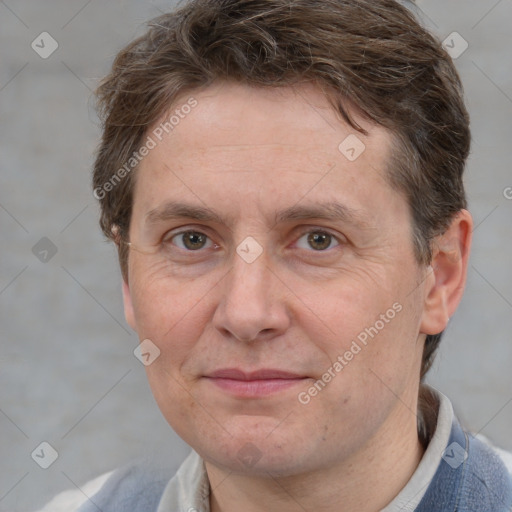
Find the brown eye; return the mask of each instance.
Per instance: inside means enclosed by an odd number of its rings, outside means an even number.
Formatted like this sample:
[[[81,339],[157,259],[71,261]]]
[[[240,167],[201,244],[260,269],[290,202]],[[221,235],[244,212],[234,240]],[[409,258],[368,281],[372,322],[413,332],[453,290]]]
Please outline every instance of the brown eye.
[[[209,240],[207,235],[196,231],[185,231],[176,234],[169,239],[171,240],[175,240],[175,244],[182,249],[190,251],[195,251],[204,248]]]
[[[312,249],[316,251],[324,251],[333,247],[340,245],[335,236],[323,231],[309,231],[302,236],[297,243],[297,247],[304,249]],[[305,242],[302,241],[306,238]]]
[[[309,234],[308,238],[308,242],[313,249],[318,250],[322,250],[328,248],[331,242],[331,236],[324,233],[321,234],[317,233]]]

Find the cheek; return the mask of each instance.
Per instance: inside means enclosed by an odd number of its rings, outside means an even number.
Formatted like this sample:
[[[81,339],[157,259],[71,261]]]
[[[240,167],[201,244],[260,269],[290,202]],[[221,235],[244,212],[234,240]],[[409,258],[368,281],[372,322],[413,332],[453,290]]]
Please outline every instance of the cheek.
[[[158,346],[161,352],[162,359],[174,366],[184,359],[202,332],[205,315],[204,309],[206,302],[201,300],[211,287],[208,283],[201,280],[191,281],[181,281],[156,278],[148,272],[135,273],[131,287],[131,293],[138,334],[141,340],[148,338]]]
[[[417,343],[421,314],[420,291],[410,294],[411,287],[403,284],[404,280],[385,278],[377,279],[378,275],[375,271],[371,279],[353,278],[324,287],[315,294],[303,295],[308,297],[307,305],[316,315],[316,328],[312,321],[307,328],[309,338],[325,355],[325,367],[318,369],[327,380],[332,379],[333,400],[339,399],[334,395],[346,397],[353,395],[372,403],[384,394],[388,386],[390,390],[401,391],[417,369],[418,359],[421,355],[421,344]],[[328,333],[326,337],[315,335],[319,328]]]
[[[397,302],[398,294],[381,279],[379,285],[374,284],[378,281],[374,275],[372,279],[363,279],[356,275],[350,275],[332,282],[324,282],[317,287],[306,286],[301,290],[297,290],[297,295],[300,296],[306,308],[315,314],[315,322],[329,332],[330,345],[343,349],[350,345],[351,341],[359,338],[363,344],[373,334],[380,334],[388,329],[400,315],[392,305]],[[382,314],[384,320],[379,319]],[[315,336],[311,333],[313,341]]]

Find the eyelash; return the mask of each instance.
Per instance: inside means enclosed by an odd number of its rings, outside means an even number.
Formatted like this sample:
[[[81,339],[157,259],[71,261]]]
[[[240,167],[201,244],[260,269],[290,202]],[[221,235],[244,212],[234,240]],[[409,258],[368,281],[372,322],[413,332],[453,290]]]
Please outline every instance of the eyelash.
[[[338,244],[323,250],[317,250],[311,249],[306,251],[313,253],[326,253],[346,243],[346,241],[341,239],[340,237],[323,228],[314,227],[310,227],[302,231],[301,231],[296,243],[305,235],[312,233],[328,235]],[[165,246],[175,238],[186,233],[190,232],[197,234],[206,236],[209,241],[212,241],[211,237],[207,234],[193,227],[191,227],[172,233],[172,232],[165,235],[162,241],[162,246]],[[176,247],[181,251],[192,254],[195,253],[200,253],[204,252],[204,248],[193,250],[184,249],[180,247]],[[213,242],[214,248],[218,248],[219,246]]]

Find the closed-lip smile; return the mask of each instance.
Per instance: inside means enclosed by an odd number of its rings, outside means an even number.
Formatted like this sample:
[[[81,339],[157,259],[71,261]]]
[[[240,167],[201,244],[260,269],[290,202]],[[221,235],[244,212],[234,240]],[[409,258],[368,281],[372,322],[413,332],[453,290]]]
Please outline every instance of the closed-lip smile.
[[[278,393],[302,382],[309,377],[283,370],[267,368],[250,371],[246,371],[236,368],[224,368],[209,373],[204,377],[210,380],[218,387],[231,394],[241,398],[256,398]]]

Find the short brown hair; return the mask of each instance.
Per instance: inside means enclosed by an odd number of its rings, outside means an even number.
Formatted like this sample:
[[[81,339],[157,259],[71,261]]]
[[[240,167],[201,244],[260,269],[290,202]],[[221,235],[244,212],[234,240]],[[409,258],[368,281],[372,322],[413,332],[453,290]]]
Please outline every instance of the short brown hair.
[[[469,120],[463,101],[460,79],[451,59],[436,39],[418,23],[411,11],[393,0],[192,0],[176,11],[151,20],[147,32],[124,48],[116,57],[111,72],[97,88],[99,112],[105,126],[94,168],[93,186],[101,207],[100,226],[107,237],[127,239],[132,209],[134,172],[117,173],[141,146],[147,130],[184,95],[222,79],[254,86],[281,87],[312,81],[323,89],[332,105],[354,129],[364,132],[349,113],[347,105],[354,105],[364,117],[390,130],[395,142],[387,173],[391,185],[407,197],[412,217],[415,252],[419,263],[428,264],[432,256],[432,239],[446,229],[454,215],[467,206],[462,178],[470,143]],[[421,372],[422,379],[430,367],[441,337],[441,333],[427,336]],[[127,280],[127,246],[119,244],[119,255],[123,278]]]

